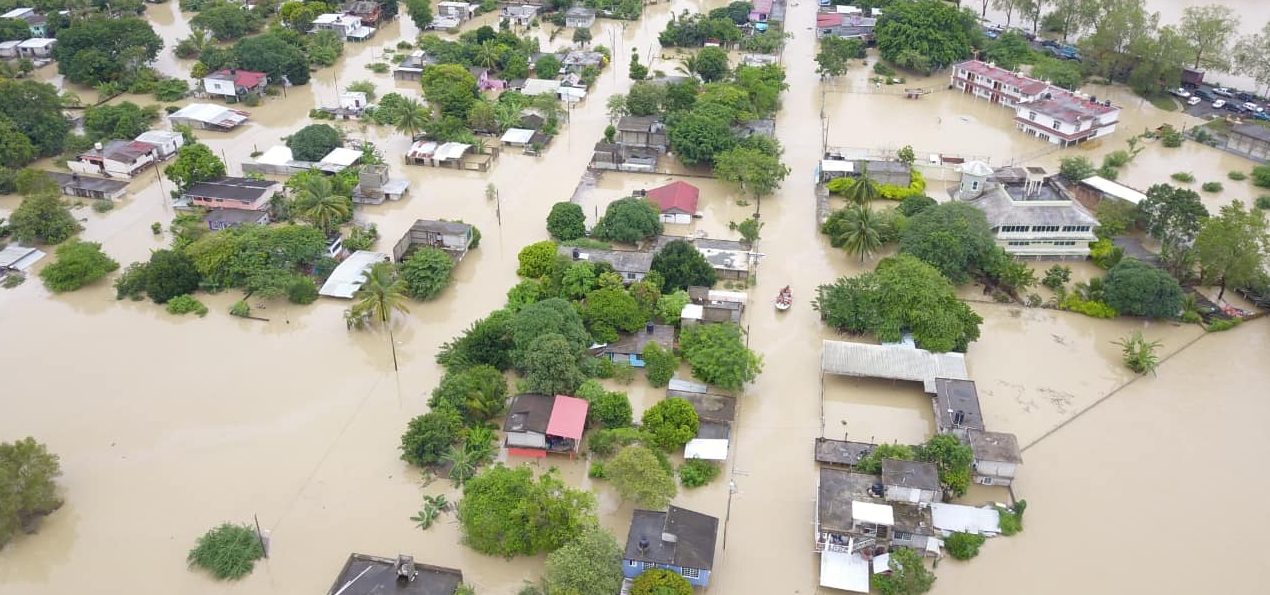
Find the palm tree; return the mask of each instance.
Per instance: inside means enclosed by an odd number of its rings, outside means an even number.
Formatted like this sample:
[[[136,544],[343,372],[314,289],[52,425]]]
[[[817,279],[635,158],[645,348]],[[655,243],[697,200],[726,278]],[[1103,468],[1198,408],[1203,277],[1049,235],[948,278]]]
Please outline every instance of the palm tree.
[[[491,40],[486,40],[477,47],[474,58],[475,63],[479,66],[487,68],[493,68],[500,62],[501,54],[500,48]]]
[[[452,445],[446,454],[442,456],[442,460],[450,464],[449,477],[454,481],[456,486],[461,488],[465,482],[473,476],[478,465],[473,451],[469,450],[465,443]]]
[[[347,220],[351,211],[351,200],[347,197],[336,194],[329,178],[323,175],[305,177],[296,191],[295,207],[299,217],[325,232],[329,232],[340,222]]]
[[[379,323],[388,331],[393,356],[394,370],[398,369],[395,347],[395,340],[390,323],[394,312],[408,313],[405,292],[405,282],[398,277],[394,266],[387,262],[374,264],[368,271],[363,273],[364,283],[354,296],[355,302],[345,315],[347,325],[360,328],[371,323]]]
[[[877,183],[870,178],[867,170],[867,166],[864,166],[858,179],[846,189],[845,197],[849,202],[860,206],[867,205],[869,202],[878,198],[880,194]]]
[[[697,78],[697,67],[698,63],[696,55],[694,54],[684,58],[681,65],[676,67],[677,71],[690,77]]]
[[[504,131],[510,128],[516,127],[520,123],[521,119],[520,109],[516,106],[512,105],[508,102],[500,102],[495,105],[495,121],[500,129]]]
[[[407,135],[413,140],[416,135],[420,132],[431,118],[429,110],[425,107],[416,99],[407,99],[404,104],[395,124],[397,130],[402,133]]]
[[[850,208],[843,223],[843,231],[842,235],[844,248],[850,253],[859,255],[862,262],[881,247],[882,243],[881,238],[884,222],[876,217],[868,207],[863,205],[858,205]]]

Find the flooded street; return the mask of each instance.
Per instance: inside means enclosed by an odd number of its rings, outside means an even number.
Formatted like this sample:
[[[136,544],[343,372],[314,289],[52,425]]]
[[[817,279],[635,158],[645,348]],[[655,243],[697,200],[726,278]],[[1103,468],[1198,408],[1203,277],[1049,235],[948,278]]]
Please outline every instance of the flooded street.
[[[648,6],[639,22],[598,21],[592,32],[617,57],[541,158],[506,150],[487,174],[401,165],[408,139],[387,129],[345,123],[350,135],[374,141],[396,175],[412,179],[406,200],[359,209],[358,218],[378,224],[382,251],[418,218],[462,219],[483,231],[482,244],[457,266],[453,284],[435,302],[413,302],[395,330],[401,369],[395,374],[385,333],[345,331],[342,301],[323,299],[306,308],[275,301],[253,306],[266,322],[229,317],[227,309],[241,294],[200,295],[212,312],[204,319],[173,317],[149,302],[117,302],[108,283],[54,297],[34,278],[0,294],[1,441],[32,435],[62,457],[64,505],[36,533],[0,549],[0,595],[100,594],[324,593],[350,551],[389,556],[410,552],[421,562],[459,568],[481,594],[507,595],[542,573],[543,557],[490,558],[461,545],[453,514],[422,532],[410,520],[425,493],[459,497],[446,479],[421,488],[421,474],[398,459],[398,443],[408,419],[423,412],[442,371],[432,360],[440,345],[506,301],[521,246],[547,238],[544,220],[553,203],[571,198],[607,122],[604,98],[630,89],[625,58],[632,48],[658,56],[656,37],[674,12],[711,9],[726,2],[678,0]],[[1254,497],[1270,488],[1266,477],[1249,476],[1250,487],[1210,500],[1207,479],[1264,467],[1270,443],[1260,424],[1270,413],[1265,387],[1270,381],[1270,321],[1262,320],[1211,336],[1194,326],[1094,319],[1063,312],[974,302],[985,323],[965,359],[981,394],[988,428],[1016,433],[1027,451],[1015,493],[1031,503],[1023,535],[991,540],[974,562],[941,562],[935,594],[1259,593],[1269,574],[1256,547],[1232,548],[1270,530],[1270,515]],[[819,377],[821,341],[833,337],[809,305],[817,285],[873,267],[832,248],[816,227],[812,172],[825,141],[831,146],[891,150],[911,144],[918,152],[987,156],[995,166],[1023,159],[1056,170],[1058,158],[1079,153],[1098,159],[1146,127],[1185,120],[1110,90],[1127,105],[1121,130],[1100,145],[1062,152],[1013,130],[1010,112],[945,90],[914,101],[869,86],[865,67],[823,87],[814,72],[813,2],[789,7],[784,63],[789,84],[776,127],[792,172],[778,193],[762,202],[761,262],[745,321],[751,346],[765,357],[764,373],[742,394],[727,475],[704,488],[682,491],[674,503],[725,519],[709,593],[748,595],[820,593],[812,536],[816,476],[811,443],[818,436],[917,442],[933,431],[929,400],[916,386],[834,378]],[[250,124],[229,134],[197,133],[237,174],[251,150],[265,150],[305,125],[311,107],[334,104],[339,89],[358,79],[417,97],[419,87],[365,69],[398,41],[418,34],[404,14],[365,44],[347,44],[339,65],[315,71],[312,83],[250,109]],[[111,213],[77,209],[90,239],[125,266],[169,242],[148,227],[172,219],[167,190],[148,172]],[[241,582],[226,586],[185,568],[185,557],[197,536],[222,521],[249,522],[254,514],[271,534],[271,557]],[[1254,195],[1223,172],[1252,164],[1190,142],[1179,149],[1146,148],[1120,179],[1142,189],[1183,168],[1227,185],[1212,205]],[[752,213],[731,184],[678,176],[701,188],[703,219],[667,232],[736,239],[728,224]],[[623,542],[632,511],[607,484],[586,478],[586,462],[551,458],[570,484],[596,490],[600,521]],[[1159,376],[1136,379],[1122,367],[1114,341],[1136,329],[1164,344]],[[660,186],[672,177],[607,172],[581,201],[588,217],[636,189]],[[148,7],[150,18],[169,47],[188,34],[188,18],[171,2]],[[1208,522],[1202,539],[1175,529],[1196,504],[1246,512],[1232,521]],[[636,416],[665,395],[640,377],[628,390]],[[784,285],[792,285],[796,307],[778,315],[769,302]],[[156,64],[167,74],[184,74],[190,65],[165,53]],[[1004,491],[975,489],[964,501],[1002,500]],[[565,47],[569,36],[540,33],[545,47]],[[498,188],[501,219],[484,193],[487,183]],[[915,84],[946,89],[946,75]],[[0,197],[0,214],[17,206],[16,197]],[[955,179],[955,172],[932,170],[929,177]],[[659,61],[650,68],[673,72],[675,66]]]

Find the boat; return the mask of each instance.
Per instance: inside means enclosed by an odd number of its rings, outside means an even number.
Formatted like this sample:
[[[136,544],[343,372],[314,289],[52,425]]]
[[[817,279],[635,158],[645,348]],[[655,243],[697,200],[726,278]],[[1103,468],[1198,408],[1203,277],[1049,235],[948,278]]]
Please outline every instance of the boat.
[[[779,293],[775,303],[776,309],[780,311],[786,311],[792,306],[792,292],[789,286],[785,286]]]

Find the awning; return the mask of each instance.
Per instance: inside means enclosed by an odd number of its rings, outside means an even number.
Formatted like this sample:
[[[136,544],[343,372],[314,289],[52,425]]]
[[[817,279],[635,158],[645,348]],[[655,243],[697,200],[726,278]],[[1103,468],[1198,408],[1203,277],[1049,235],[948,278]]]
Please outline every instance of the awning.
[[[894,511],[892,506],[888,505],[852,500],[852,515],[854,520],[866,522],[881,525],[890,526],[894,525]]]
[[[882,574],[887,572],[890,570],[889,565],[890,556],[888,552],[875,557],[872,561],[873,574]]]
[[[684,452],[684,459],[690,459],[697,458],[707,460],[726,460],[728,452],[729,442],[727,439],[692,439],[686,444]]]
[[[581,439],[584,429],[589,405],[587,401],[579,398],[561,395],[556,395],[546,431],[547,435],[575,439]]]
[[[869,578],[870,568],[869,563],[855,554],[851,554],[829,550],[825,550],[821,555],[820,586],[861,593],[869,593]]]

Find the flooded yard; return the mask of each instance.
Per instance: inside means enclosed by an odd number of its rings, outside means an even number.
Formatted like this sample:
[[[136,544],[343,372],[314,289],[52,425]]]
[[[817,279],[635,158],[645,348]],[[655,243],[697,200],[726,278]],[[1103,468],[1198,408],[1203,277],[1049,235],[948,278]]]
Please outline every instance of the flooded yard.
[[[410,142],[388,129],[350,125],[350,132],[375,142],[396,175],[412,180],[407,199],[358,211],[380,229],[379,250],[389,246],[418,218],[462,219],[483,231],[482,244],[455,269],[455,282],[435,301],[412,304],[394,332],[401,370],[394,372],[386,333],[346,331],[341,301],[326,299],[304,308],[271,301],[256,311],[269,321],[234,319],[226,312],[239,293],[207,296],[207,318],[178,318],[147,302],[118,302],[108,284],[53,296],[34,278],[14,290],[0,290],[1,440],[33,435],[61,457],[66,505],[47,519],[39,532],[0,549],[0,594],[324,593],[348,553],[412,554],[422,562],[459,568],[481,594],[507,595],[542,573],[543,557],[490,558],[463,546],[453,514],[422,532],[409,519],[425,494],[459,495],[444,478],[430,483],[398,458],[399,437],[409,419],[423,412],[442,371],[432,360],[440,345],[505,301],[521,246],[546,238],[544,219],[553,202],[569,200],[608,121],[603,100],[630,87],[622,58],[602,76],[541,158],[506,151],[486,174],[403,165],[398,157]],[[1026,459],[1014,492],[1031,503],[1023,535],[992,540],[972,563],[941,562],[937,593],[1073,593],[1196,592],[1255,593],[1270,575],[1254,547],[1231,547],[1270,528],[1259,500],[1268,480],[1245,472],[1264,466],[1270,443],[1260,425],[1266,419],[1270,322],[1261,320],[1212,336],[1191,325],[1098,320],[1064,312],[975,302],[985,325],[965,359],[979,388],[988,428],[1017,433]],[[1110,152],[1142,128],[1185,117],[1127,105],[1121,131],[1098,147],[1059,151],[1013,130],[1010,112],[945,90],[916,100],[869,91],[864,67],[824,87],[813,72],[812,3],[791,4],[785,60],[789,84],[776,127],[793,174],[762,205],[761,263],[744,322],[750,345],[765,357],[764,373],[742,393],[726,474],[707,487],[682,491],[674,503],[723,519],[710,594],[820,593],[812,536],[816,475],[811,442],[821,434],[820,342],[836,338],[809,305],[817,285],[873,267],[830,247],[816,226],[812,170],[827,145],[893,150],[909,143],[919,152],[989,156],[994,166],[1029,155],[1050,169],[1065,155]],[[308,109],[333,102],[337,90],[358,79],[417,95],[417,87],[365,69],[387,48],[418,33],[403,17],[363,45],[349,44],[338,66],[316,72],[312,83],[255,107],[249,125],[229,134],[197,133],[236,172],[251,150],[264,150],[310,122]],[[826,377],[824,436],[917,442],[933,431],[931,401],[917,385]],[[173,216],[165,188],[149,173],[131,184],[129,198],[108,214],[77,208],[89,239],[125,265],[168,243],[148,228]],[[226,586],[185,568],[185,556],[197,536],[222,521],[248,522],[254,514],[272,537],[272,556],[241,582]],[[635,48],[655,56],[656,38],[673,12],[710,9],[725,2],[679,0],[649,6],[636,23],[597,22],[594,37],[621,58]],[[1151,146],[1125,171],[1121,181],[1144,189],[1181,167],[1221,173],[1249,163],[1189,143],[1170,153]],[[682,178],[700,188],[703,218],[668,231],[736,239],[727,225],[752,213],[732,186],[712,179]],[[1249,511],[1234,522],[1208,523],[1203,541],[1177,531],[1179,512],[1213,504],[1190,478],[1238,474],[1252,485],[1221,497],[1221,509]],[[632,511],[606,483],[588,479],[586,459],[550,458],[569,484],[596,490],[601,523],[623,541]],[[1164,344],[1159,376],[1135,378],[1121,366],[1113,341],[1137,329]],[[588,218],[612,201],[680,177],[606,172],[584,198]],[[187,18],[170,3],[148,8],[168,46],[188,33]],[[665,395],[639,378],[627,387],[636,416]],[[793,287],[795,306],[778,314],[770,301],[785,284]],[[1003,491],[975,488],[965,501],[1004,500]],[[158,66],[171,75],[189,68],[165,53]],[[1223,199],[1243,196],[1240,185],[1225,180]],[[17,207],[16,197],[0,197],[0,213]],[[1091,265],[1079,264],[1074,279],[1096,275]],[[947,78],[934,77],[920,86],[946,87]],[[487,183],[499,190],[497,202],[484,198]]]

